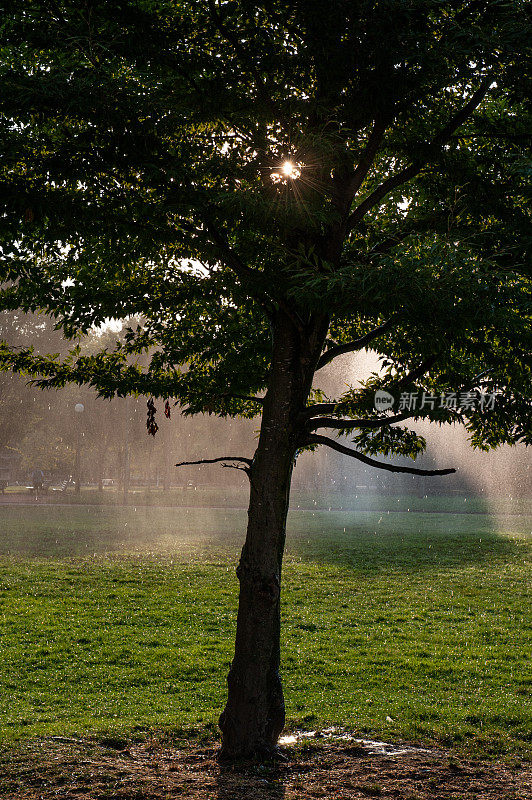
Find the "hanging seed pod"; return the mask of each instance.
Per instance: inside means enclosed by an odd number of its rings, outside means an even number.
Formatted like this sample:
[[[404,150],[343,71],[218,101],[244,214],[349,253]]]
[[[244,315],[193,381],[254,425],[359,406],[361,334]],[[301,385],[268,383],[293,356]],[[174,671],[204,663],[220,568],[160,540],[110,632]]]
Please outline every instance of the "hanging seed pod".
[[[147,402],[147,420],[146,424],[147,430],[149,435],[155,436],[158,430],[158,425],[155,420],[156,410],[155,404],[153,398],[150,398]]]

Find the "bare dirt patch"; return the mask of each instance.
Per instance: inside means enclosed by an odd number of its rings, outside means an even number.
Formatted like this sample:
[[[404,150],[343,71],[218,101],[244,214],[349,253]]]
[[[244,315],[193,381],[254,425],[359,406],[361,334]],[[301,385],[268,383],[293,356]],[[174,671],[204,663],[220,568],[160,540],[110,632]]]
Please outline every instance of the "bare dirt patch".
[[[159,739],[134,743],[111,739],[98,742],[94,740],[61,741],[46,739],[4,753],[1,760],[0,797],[16,800],[98,800],[106,798],[117,800],[165,800],[182,797],[200,800],[306,800],[312,798],[332,798],[339,800],[390,798],[397,800],[432,800],[442,798],[457,800],[532,800],[532,765],[528,763],[489,762],[458,759],[445,751],[409,752],[399,756],[378,755],[352,742],[325,741],[284,749],[286,760],[268,764],[223,768],[217,763],[217,745],[200,746],[173,743]]]

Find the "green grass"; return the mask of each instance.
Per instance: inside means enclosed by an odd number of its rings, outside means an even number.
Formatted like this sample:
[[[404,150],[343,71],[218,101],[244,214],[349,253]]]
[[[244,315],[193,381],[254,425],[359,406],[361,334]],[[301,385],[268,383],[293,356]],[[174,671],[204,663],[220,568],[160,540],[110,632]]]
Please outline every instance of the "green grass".
[[[283,670],[289,726],[311,728],[337,724],[353,728],[359,735],[443,744],[482,754],[530,754],[532,741],[531,673],[532,623],[530,611],[531,517],[506,518],[504,534],[494,516],[441,513],[352,513],[292,511],[283,581]],[[0,702],[4,740],[51,734],[72,735],[103,731],[127,734],[144,729],[213,725],[222,706],[234,632],[237,592],[234,568],[245,524],[245,513],[237,510],[0,507]]]

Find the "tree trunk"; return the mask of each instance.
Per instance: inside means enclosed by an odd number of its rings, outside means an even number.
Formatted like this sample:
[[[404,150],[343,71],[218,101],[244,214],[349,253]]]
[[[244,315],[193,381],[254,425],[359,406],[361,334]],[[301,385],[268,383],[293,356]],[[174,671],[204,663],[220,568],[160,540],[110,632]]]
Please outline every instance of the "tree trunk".
[[[280,674],[280,586],[291,478],[294,460],[301,438],[301,412],[305,406],[311,386],[316,362],[324,336],[323,324],[319,326],[319,336],[309,336],[305,348],[301,335],[286,317],[277,320],[274,333],[272,368],[264,403],[260,437],[250,473],[250,495],[247,534],[237,571],[240,587],[235,653],[228,677],[228,700],[219,722],[223,734],[221,759],[230,759],[266,756],[274,751],[285,721],[285,709]]]

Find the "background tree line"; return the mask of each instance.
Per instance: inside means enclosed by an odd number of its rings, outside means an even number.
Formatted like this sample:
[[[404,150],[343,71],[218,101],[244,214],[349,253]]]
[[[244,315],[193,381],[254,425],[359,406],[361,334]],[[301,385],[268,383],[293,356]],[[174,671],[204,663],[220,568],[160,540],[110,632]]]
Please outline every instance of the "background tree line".
[[[116,398],[110,401],[98,397],[96,391],[87,386],[68,385],[62,389],[45,391],[33,386],[27,377],[6,370],[0,373],[0,455],[11,464],[12,481],[27,482],[34,468],[41,468],[49,481],[60,481],[74,473],[75,453],[79,427],[82,450],[82,481],[101,488],[104,481],[112,480],[115,488],[123,488],[129,464],[129,483],[163,489],[194,484],[234,487],[236,476],[216,465],[175,469],[173,465],[178,461],[192,459],[197,455],[208,457],[215,447],[225,451],[228,447],[240,452],[251,447],[258,424],[256,420],[217,419],[206,414],[186,418],[171,404],[171,418],[166,420],[161,402],[156,417],[159,428],[156,436],[146,435],[147,397]],[[462,470],[455,475],[425,480],[419,477],[376,473],[362,465],[341,461],[327,451],[300,455],[295,473],[295,487],[313,492],[374,492],[394,494],[473,494],[479,492],[525,496],[530,494],[530,459],[524,448],[508,448],[490,459],[489,470],[484,469],[485,454],[472,452],[458,434],[454,457],[462,462]],[[54,352],[65,354],[71,345],[47,316],[5,311],[0,314],[0,338],[17,347],[33,346],[37,352]],[[110,347],[116,340],[116,330],[93,331],[82,343],[84,351],[96,351],[109,341]],[[332,369],[327,380],[332,389],[339,380]],[[438,446],[424,458],[427,464],[434,463]],[[85,411],[80,416],[74,412],[75,403],[83,403]]]

